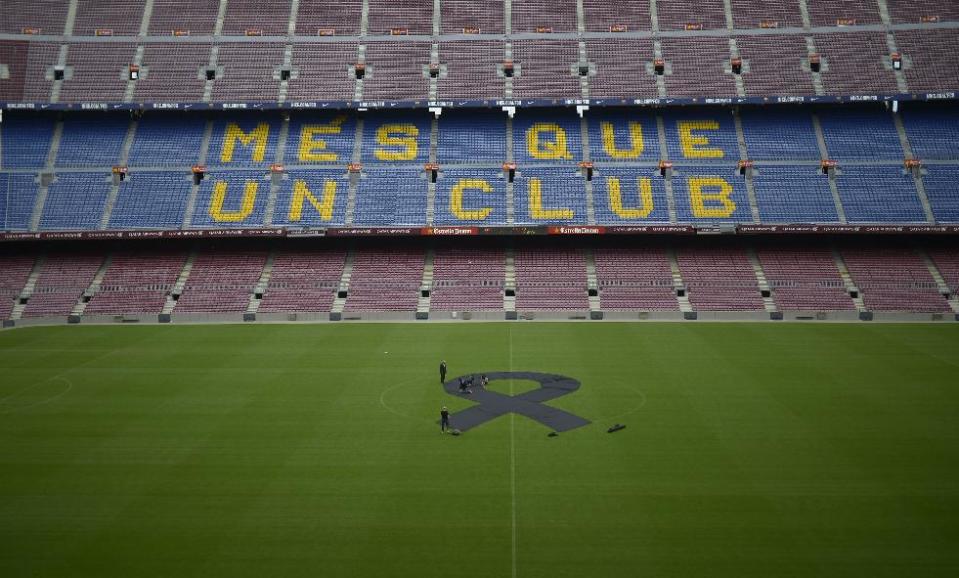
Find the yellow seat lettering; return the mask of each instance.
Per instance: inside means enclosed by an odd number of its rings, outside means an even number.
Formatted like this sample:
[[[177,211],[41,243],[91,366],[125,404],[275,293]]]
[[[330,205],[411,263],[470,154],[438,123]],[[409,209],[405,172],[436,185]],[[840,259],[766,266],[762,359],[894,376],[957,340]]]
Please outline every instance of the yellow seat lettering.
[[[636,122],[628,122],[629,148],[625,149],[618,149],[616,142],[616,138],[613,124],[610,122],[603,122],[600,124],[604,151],[610,157],[616,159],[633,159],[640,158],[644,151],[644,140],[641,123]]]
[[[382,148],[378,148],[374,151],[374,155],[378,160],[389,161],[415,160],[418,152],[418,144],[416,139],[419,135],[419,129],[413,124],[406,123],[402,124],[396,124],[385,124],[378,128],[376,135],[376,143],[383,147],[396,147],[396,150],[389,150]]]
[[[707,121],[679,121],[677,124],[682,151],[685,158],[708,159],[719,159],[724,157],[724,153],[721,149],[709,147],[709,139],[705,136],[697,133],[694,131],[717,131],[721,128],[717,121],[705,120]]]
[[[696,218],[721,218],[730,217],[737,208],[735,202],[730,198],[734,189],[727,181],[719,177],[689,177],[688,184],[692,213]],[[714,192],[706,192],[710,189]]]
[[[215,183],[209,207],[209,214],[214,221],[219,222],[242,222],[252,214],[255,204],[258,188],[258,183],[254,181],[246,181],[243,198],[239,209],[235,211],[228,211],[223,208],[226,198],[228,190],[228,183],[224,181],[219,181]]]
[[[341,134],[343,124],[346,120],[345,114],[336,117],[327,124],[316,124],[304,125],[302,129],[298,154],[299,162],[333,162],[338,160],[338,154],[327,151],[327,142],[321,138],[315,138],[319,135],[334,135]]]
[[[529,208],[531,218],[539,220],[569,220],[574,218],[574,210],[567,208],[543,209],[542,184],[540,179],[534,178],[529,178]]]
[[[526,131],[526,142],[529,155],[534,158],[542,160],[557,159],[572,159],[572,154],[568,151],[567,132],[561,127],[554,123],[536,123]],[[550,138],[543,137],[551,134]]]
[[[642,177],[637,180],[637,189],[640,202],[639,207],[624,207],[621,190],[620,179],[616,177],[607,177],[607,183],[608,195],[611,209],[618,217],[625,219],[638,219],[648,217],[654,209],[651,178],[646,177]]]
[[[479,179],[462,179],[454,185],[451,191],[450,202],[450,212],[457,218],[463,220],[485,220],[493,210],[488,207],[472,210],[464,209],[463,204],[464,193],[469,190],[477,190],[483,193],[491,193],[494,189],[487,181]]]
[[[295,180],[293,188],[293,195],[289,209],[288,218],[289,222],[296,222],[301,221],[304,202],[307,200],[318,213],[322,221],[330,221],[333,216],[334,207],[337,190],[337,182],[329,180],[325,181],[322,198],[322,200],[316,198],[309,189],[305,181],[299,180]]]
[[[264,122],[257,125],[257,127],[248,133],[235,123],[228,123],[226,130],[224,140],[223,148],[221,152],[221,162],[226,163],[232,162],[237,142],[246,147],[253,145],[252,160],[256,162],[263,162],[267,146],[269,135],[269,124]]]

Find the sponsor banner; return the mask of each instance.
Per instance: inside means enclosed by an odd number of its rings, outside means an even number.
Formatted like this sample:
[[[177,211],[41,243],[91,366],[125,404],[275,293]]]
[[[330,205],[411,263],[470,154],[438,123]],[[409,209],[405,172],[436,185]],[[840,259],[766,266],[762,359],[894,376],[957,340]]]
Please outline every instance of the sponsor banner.
[[[327,232],[326,229],[311,228],[309,229],[293,229],[287,230],[286,236],[291,238],[296,237],[316,237],[325,236]]]
[[[448,236],[470,236],[479,234],[479,227],[465,227],[447,226],[445,227],[431,227],[421,229],[421,235]]]
[[[188,238],[243,237],[281,237],[286,236],[286,230],[278,228],[263,228],[243,229],[236,229],[177,230],[150,230],[116,231],[16,232],[0,233],[0,241],[47,240],[93,240],[116,239],[165,239]]]
[[[280,103],[267,101],[210,103],[194,102],[152,102],[130,103],[104,102],[63,103],[23,102],[0,102],[0,109],[15,110],[134,110],[138,109],[161,110],[255,110],[292,109],[395,109],[426,108],[470,108],[594,106],[599,107],[622,106],[661,106],[763,104],[828,103],[909,101],[956,100],[959,90],[946,90],[937,92],[916,94],[825,96],[774,95],[759,97],[642,98],[633,96],[614,98],[586,99],[576,98],[489,100],[461,99],[452,99],[441,101],[420,100],[406,101],[296,101]]]
[[[618,234],[622,235],[637,234],[695,234],[696,230],[694,227],[681,225],[641,225],[637,226],[606,226],[604,231],[608,234]]]
[[[550,235],[598,235],[605,234],[605,227],[599,226],[551,226],[547,228],[547,233]]]
[[[483,236],[596,235],[690,235],[714,232],[720,232],[717,227],[695,227],[687,225],[666,225],[590,226],[573,226],[425,227],[366,227],[286,229],[280,228],[254,228],[175,230],[7,232],[0,234],[0,241],[93,240],[130,240],[204,238],[283,237],[296,238],[330,236],[337,237],[392,236]],[[790,224],[786,225],[738,225],[734,231],[743,234],[959,234],[959,226],[917,225],[835,225]]]
[[[740,225],[736,228],[738,233],[749,234],[954,234],[959,233],[959,226],[911,225],[825,225],[803,224],[790,224],[788,225]]]
[[[400,227],[394,228],[372,227],[355,227],[353,228],[332,228],[326,230],[326,236],[414,236],[422,234],[422,229],[417,227]]]
[[[480,235],[504,235],[521,236],[544,235],[548,232],[546,227],[528,226],[515,226],[511,227],[505,226],[497,227],[484,227],[480,228]]]

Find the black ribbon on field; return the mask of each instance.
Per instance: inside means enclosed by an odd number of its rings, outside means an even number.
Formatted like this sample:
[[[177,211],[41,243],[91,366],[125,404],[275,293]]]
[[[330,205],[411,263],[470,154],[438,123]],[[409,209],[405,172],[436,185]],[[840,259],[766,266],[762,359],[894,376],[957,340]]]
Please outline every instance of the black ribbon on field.
[[[567,376],[534,372],[494,372],[485,374],[490,382],[509,379],[533,381],[539,383],[540,387],[518,395],[512,396],[484,389],[480,384],[481,374],[473,374],[474,383],[471,387],[472,394],[466,394],[459,389],[460,378],[453,378],[442,385],[448,394],[472,400],[480,404],[450,415],[451,426],[464,432],[507,414],[515,413],[528,417],[557,432],[567,431],[587,425],[591,422],[574,414],[548,406],[543,403],[569,394],[580,388],[580,381]],[[463,375],[461,379],[468,380],[471,375]]]

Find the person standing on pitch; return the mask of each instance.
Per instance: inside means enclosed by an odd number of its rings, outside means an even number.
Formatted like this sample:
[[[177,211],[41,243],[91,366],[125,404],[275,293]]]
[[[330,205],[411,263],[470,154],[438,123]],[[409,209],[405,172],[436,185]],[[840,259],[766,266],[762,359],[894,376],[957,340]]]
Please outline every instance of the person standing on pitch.
[[[445,361],[446,360],[442,360],[439,368],[440,374],[440,380],[441,384],[445,383],[445,379],[447,372],[447,365]]]
[[[450,428],[449,419],[449,413],[447,407],[443,406],[441,410],[441,433],[446,433],[446,430]]]

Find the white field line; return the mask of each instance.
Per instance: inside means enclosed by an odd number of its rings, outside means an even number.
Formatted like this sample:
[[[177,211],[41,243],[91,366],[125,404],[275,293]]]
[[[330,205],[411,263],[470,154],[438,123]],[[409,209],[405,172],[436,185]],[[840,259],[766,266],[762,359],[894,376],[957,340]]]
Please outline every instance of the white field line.
[[[511,559],[511,571],[512,578],[517,578],[517,525],[516,502],[515,465],[515,447],[514,424],[514,415],[511,411],[510,416],[510,476],[511,498],[511,550],[512,554]],[[509,362],[509,369],[511,373],[513,369],[513,354],[511,326],[508,326]],[[513,381],[510,379],[510,396],[513,396]]]
[[[64,396],[73,389],[73,382],[62,376],[52,378],[35,383],[15,393],[0,399],[0,414],[6,414],[50,403]],[[67,384],[67,388],[57,394],[27,405],[21,406],[11,406],[7,408],[7,401],[13,399],[23,393],[30,390],[39,385],[59,380]]]

